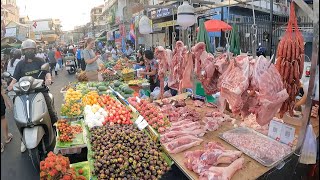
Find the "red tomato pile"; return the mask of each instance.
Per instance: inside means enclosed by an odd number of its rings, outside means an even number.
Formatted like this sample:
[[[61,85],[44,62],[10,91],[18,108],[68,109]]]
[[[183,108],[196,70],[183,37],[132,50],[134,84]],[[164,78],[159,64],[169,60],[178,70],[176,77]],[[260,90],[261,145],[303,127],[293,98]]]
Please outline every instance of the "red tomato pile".
[[[128,110],[125,106],[108,95],[101,95],[98,101],[98,102],[102,108],[103,107],[108,114],[105,118],[105,122],[103,123],[104,125],[108,122],[119,124],[132,124],[131,118],[132,118],[131,110]]]
[[[165,120],[166,119],[166,115],[160,112],[159,108],[158,108],[154,105],[153,104],[148,102],[145,100],[140,100],[140,102],[137,102],[137,99],[134,97],[130,97],[132,98],[128,98],[129,103],[137,109],[140,113],[147,121],[149,124],[150,125],[160,133],[165,131],[165,128],[169,126],[170,125],[169,121]]]

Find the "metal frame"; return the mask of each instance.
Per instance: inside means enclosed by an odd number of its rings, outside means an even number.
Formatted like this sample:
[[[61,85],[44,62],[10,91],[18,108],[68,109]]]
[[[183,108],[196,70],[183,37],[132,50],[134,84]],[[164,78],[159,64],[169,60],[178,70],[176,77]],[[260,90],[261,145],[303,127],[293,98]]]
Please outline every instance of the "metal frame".
[[[303,120],[298,139],[298,142],[296,147],[296,151],[295,151],[298,156],[301,154],[301,148],[303,143],[305,139],[306,133],[307,128],[310,122],[311,113],[312,105],[313,93],[315,81],[316,69],[318,60],[319,46],[319,0],[314,0],[313,3],[313,10],[302,0],[293,0],[306,14],[313,19],[313,36],[312,53],[310,74],[309,85],[307,93],[307,99],[305,107],[305,113],[302,120]]]

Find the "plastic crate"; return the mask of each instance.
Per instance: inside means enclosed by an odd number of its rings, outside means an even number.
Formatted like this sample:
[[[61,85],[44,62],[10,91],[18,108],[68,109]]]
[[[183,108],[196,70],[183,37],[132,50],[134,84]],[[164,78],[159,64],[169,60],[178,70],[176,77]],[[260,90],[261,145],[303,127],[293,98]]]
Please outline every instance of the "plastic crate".
[[[56,154],[61,153],[62,155],[73,154],[80,154],[82,150],[82,148],[86,148],[84,147],[69,147],[71,148],[67,148],[55,149],[54,152]]]

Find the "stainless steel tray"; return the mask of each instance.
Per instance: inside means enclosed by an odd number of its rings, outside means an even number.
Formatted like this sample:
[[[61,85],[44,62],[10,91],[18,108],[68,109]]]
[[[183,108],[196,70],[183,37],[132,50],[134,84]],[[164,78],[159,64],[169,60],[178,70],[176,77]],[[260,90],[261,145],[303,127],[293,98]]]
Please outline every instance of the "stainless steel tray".
[[[219,134],[219,137],[231,145],[244,153],[261,164],[267,167],[273,167],[275,166],[285,159],[292,155],[294,152],[291,148],[291,150],[288,154],[283,157],[279,158],[279,160],[275,161],[272,160],[268,158],[265,158],[265,159],[254,156],[251,154],[245,149],[241,147],[237,147],[237,146],[233,144],[223,137],[223,134],[228,132],[233,133],[231,132],[244,133],[253,133],[257,134],[257,135],[267,139],[267,140],[272,141],[276,143],[281,143],[269,137],[254,130],[246,127],[239,127]]]

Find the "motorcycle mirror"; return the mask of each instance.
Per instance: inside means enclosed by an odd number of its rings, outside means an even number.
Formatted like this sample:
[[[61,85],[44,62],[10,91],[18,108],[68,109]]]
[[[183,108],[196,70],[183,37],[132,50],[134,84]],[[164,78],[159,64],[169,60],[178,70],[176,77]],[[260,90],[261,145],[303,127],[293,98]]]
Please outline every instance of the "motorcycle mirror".
[[[5,78],[7,78],[11,77],[11,74],[9,72],[5,72],[1,75]]]
[[[42,65],[41,68],[42,71],[49,71],[50,65],[49,67],[49,63],[46,63]]]

